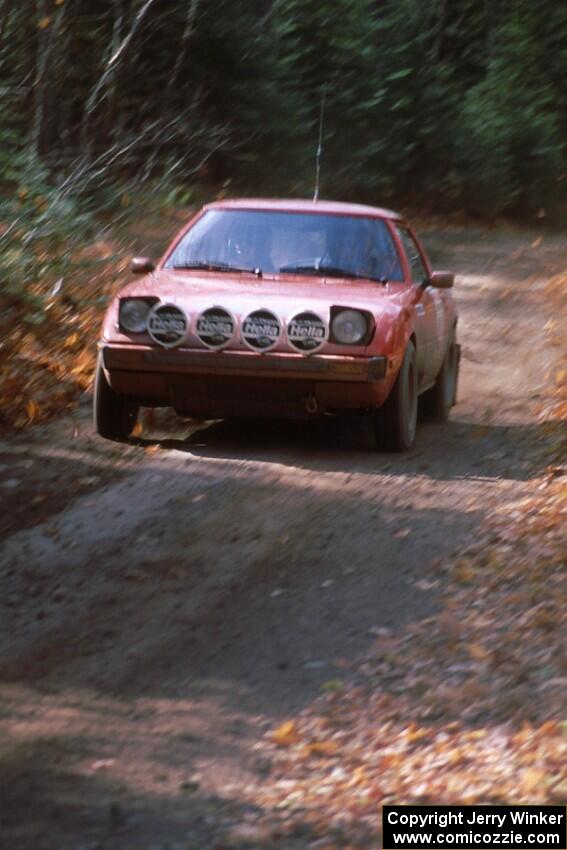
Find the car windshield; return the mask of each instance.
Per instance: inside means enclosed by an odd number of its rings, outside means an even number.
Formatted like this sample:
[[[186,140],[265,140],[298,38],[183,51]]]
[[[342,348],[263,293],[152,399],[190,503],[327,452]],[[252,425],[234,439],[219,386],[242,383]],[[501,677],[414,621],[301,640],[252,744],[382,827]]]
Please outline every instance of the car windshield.
[[[264,273],[282,273],[360,278],[384,282],[388,280],[402,280],[403,276],[398,253],[386,224],[383,220],[371,217],[251,210],[208,210],[185,234],[166,260],[166,268],[201,269],[215,271],[260,271]]]

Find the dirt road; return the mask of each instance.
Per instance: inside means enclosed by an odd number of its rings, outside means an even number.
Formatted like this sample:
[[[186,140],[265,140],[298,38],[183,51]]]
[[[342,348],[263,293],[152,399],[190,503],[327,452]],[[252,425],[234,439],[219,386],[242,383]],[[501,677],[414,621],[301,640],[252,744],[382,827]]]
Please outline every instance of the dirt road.
[[[151,850],[229,847],[242,840],[238,824],[255,820],[254,788],[269,781],[269,765],[253,746],[265,732],[309,703],[325,684],[346,676],[382,627],[399,630],[436,610],[440,583],[432,577],[431,564],[475,543],[475,533],[487,517],[524,495],[541,454],[536,409],[552,356],[545,328],[549,318],[539,294],[549,276],[564,267],[567,251],[560,239],[528,232],[455,230],[425,234],[436,264],[456,269],[463,360],[460,400],[447,427],[421,425],[416,449],[405,457],[373,453],[364,424],[219,424],[199,429],[177,420],[163,431],[152,429],[130,447],[104,443],[92,434],[87,403],[67,418],[0,444],[0,493],[4,508],[0,529],[0,846],[22,850]],[[270,847],[304,847],[301,837],[271,840]]]

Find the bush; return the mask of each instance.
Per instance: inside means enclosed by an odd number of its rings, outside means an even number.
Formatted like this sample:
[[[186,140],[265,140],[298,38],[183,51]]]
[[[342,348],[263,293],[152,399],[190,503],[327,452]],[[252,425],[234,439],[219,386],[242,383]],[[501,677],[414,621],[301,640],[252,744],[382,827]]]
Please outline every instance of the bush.
[[[35,324],[42,323],[44,301],[54,281],[65,276],[78,264],[77,255],[86,239],[92,238],[94,227],[93,216],[81,211],[81,198],[66,190],[64,182],[55,184],[42,164],[36,160],[22,154],[15,156],[9,179],[5,179],[0,204],[0,302],[4,312],[24,309],[23,321]]]

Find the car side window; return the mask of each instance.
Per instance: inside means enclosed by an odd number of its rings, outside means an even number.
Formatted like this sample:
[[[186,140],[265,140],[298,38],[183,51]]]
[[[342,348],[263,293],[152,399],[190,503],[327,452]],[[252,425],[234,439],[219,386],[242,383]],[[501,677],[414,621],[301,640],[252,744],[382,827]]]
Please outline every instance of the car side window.
[[[428,277],[428,273],[422,259],[417,245],[409,231],[402,227],[396,225],[395,229],[401,240],[406,253],[410,268],[411,279],[414,284],[421,284]]]

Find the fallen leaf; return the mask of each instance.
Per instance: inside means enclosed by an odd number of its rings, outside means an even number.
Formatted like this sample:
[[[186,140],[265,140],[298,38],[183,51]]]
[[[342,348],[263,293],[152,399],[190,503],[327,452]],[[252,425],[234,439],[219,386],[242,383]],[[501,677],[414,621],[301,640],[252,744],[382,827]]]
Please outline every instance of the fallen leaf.
[[[80,337],[78,333],[73,333],[66,337],[62,348],[68,349],[72,349],[77,346],[80,340]]]
[[[347,787],[353,787],[357,785],[365,783],[368,779],[367,772],[364,766],[359,766],[354,770],[351,778],[348,783]]]
[[[456,562],[454,574],[457,581],[461,583],[469,582],[475,577],[475,571],[471,564],[465,559],[461,559]]]
[[[523,771],[521,779],[521,785],[522,789],[525,793],[529,793],[541,787],[544,783],[546,777],[544,772],[536,768],[529,768]]]
[[[397,753],[390,753],[385,755],[380,759],[379,766],[381,770],[385,770],[399,766],[402,760],[401,754]]]
[[[411,724],[406,731],[405,735],[406,739],[409,743],[414,743],[423,739],[429,734],[428,730],[417,727],[416,724]]]
[[[491,658],[491,653],[480,644],[478,643],[472,643],[468,646],[468,650],[471,657],[472,658],[477,661],[484,662]]]
[[[231,828],[227,835],[227,839],[230,844],[237,845],[247,844],[261,845],[265,845],[273,839],[273,828],[259,824],[250,824],[242,823]]]
[[[302,753],[307,756],[318,756],[322,757],[335,755],[338,750],[338,743],[331,741],[321,741],[317,742],[314,742],[305,746]]]
[[[301,739],[294,722],[292,721],[286,721],[277,728],[272,734],[272,740],[280,746],[291,746],[299,742]]]
[[[102,759],[96,761],[92,763],[91,768],[92,772],[98,772],[98,771],[107,769],[115,763],[115,759]]]
[[[26,404],[26,412],[28,417],[28,421],[31,425],[39,416],[41,411],[39,406],[37,402],[33,400],[29,400]]]

